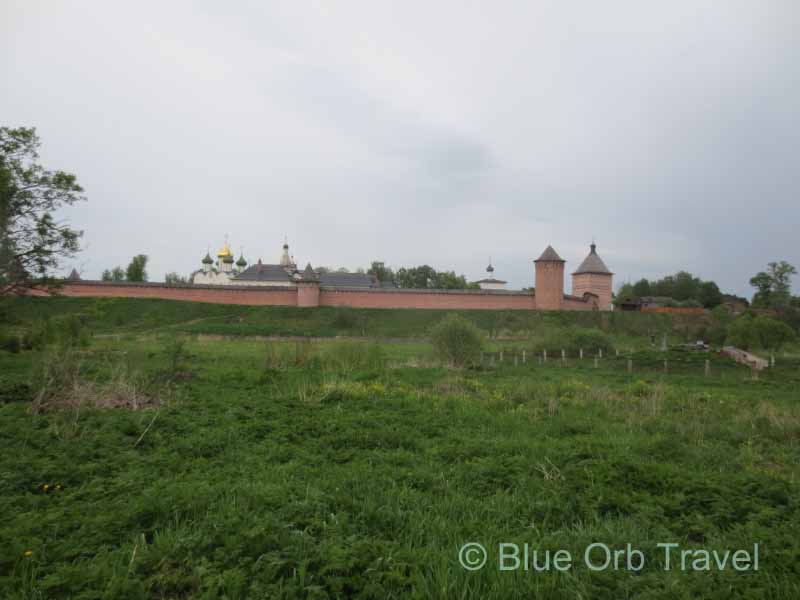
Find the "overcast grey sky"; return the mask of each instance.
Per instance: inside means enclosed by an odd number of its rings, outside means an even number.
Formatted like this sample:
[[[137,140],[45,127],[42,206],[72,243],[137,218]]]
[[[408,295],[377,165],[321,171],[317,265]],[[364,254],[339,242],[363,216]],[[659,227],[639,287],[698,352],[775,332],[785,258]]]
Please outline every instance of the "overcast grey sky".
[[[800,175],[800,3],[794,0],[627,2],[268,2],[152,2],[3,0],[0,4],[0,124],[36,127],[43,141],[42,163],[78,174],[89,201],[67,212],[74,226],[85,230],[85,250],[75,263],[89,279],[141,252],[151,256],[151,279],[198,268],[208,247],[214,252],[229,234],[232,247],[251,260],[277,261],[285,234],[298,263],[356,268],[378,258],[395,267],[426,263],[480,278],[491,254],[499,276],[515,287],[532,286],[533,260],[550,242],[574,270],[594,237],[618,284],[686,269],[749,298],[748,278],[771,260],[787,260],[799,267]]]

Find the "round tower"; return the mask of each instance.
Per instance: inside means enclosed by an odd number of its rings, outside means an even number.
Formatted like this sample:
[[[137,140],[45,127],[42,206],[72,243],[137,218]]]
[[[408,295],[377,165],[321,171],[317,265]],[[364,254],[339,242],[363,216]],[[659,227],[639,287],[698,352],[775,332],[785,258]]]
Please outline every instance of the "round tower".
[[[572,295],[581,296],[588,292],[598,296],[598,309],[603,310],[613,310],[612,297],[612,284],[613,274],[607,267],[596,251],[596,245],[593,241],[590,246],[590,252],[572,275]]]
[[[539,258],[534,261],[535,265],[535,305],[537,310],[559,310],[562,306],[564,291],[564,269],[565,262],[549,244]]]

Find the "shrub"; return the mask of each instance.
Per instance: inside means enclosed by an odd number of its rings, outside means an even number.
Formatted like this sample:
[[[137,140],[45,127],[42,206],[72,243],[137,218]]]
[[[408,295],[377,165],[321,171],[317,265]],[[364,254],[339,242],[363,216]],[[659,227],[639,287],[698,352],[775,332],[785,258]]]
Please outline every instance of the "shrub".
[[[457,315],[451,314],[436,325],[431,332],[431,339],[436,355],[449,366],[459,367],[475,364],[479,359],[483,341],[481,332],[472,323]]]
[[[13,334],[0,334],[0,349],[4,350],[8,352],[16,354],[20,351],[21,345],[19,337]]]
[[[332,325],[339,330],[351,330],[356,328],[359,324],[359,320],[358,316],[352,308],[343,307],[336,309],[334,316],[332,320]]]
[[[337,370],[345,372],[364,371],[372,371],[379,370],[385,367],[386,359],[385,353],[379,344],[348,341],[327,345],[322,357],[323,365],[332,367]]]
[[[600,349],[607,353],[612,347],[611,341],[607,334],[600,329],[593,328],[589,329],[577,329],[571,332],[569,339],[569,349],[573,352],[583,349],[593,353]]]

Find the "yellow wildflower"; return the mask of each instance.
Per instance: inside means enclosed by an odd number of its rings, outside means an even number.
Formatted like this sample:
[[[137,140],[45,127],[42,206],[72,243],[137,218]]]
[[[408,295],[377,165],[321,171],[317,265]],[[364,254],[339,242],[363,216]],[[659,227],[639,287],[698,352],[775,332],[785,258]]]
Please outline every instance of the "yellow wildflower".
[[[27,550],[24,552],[24,556],[27,557],[33,556],[31,555],[33,554],[32,550]]]

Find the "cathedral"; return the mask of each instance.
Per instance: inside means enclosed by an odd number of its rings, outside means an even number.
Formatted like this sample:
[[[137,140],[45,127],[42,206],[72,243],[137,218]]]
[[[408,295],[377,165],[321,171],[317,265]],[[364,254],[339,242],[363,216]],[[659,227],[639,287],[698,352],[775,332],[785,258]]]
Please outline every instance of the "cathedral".
[[[278,263],[274,264],[263,263],[260,259],[249,266],[242,253],[235,262],[234,255],[227,241],[217,254],[217,261],[213,260],[209,252],[202,260],[202,268],[191,274],[191,282],[197,285],[221,285],[236,286],[285,287],[296,288],[298,283],[313,277],[323,286],[349,288],[380,288],[381,284],[373,275],[362,273],[329,272],[317,273],[309,263],[303,271],[299,270],[294,259],[290,254],[288,242],[284,242]]]

